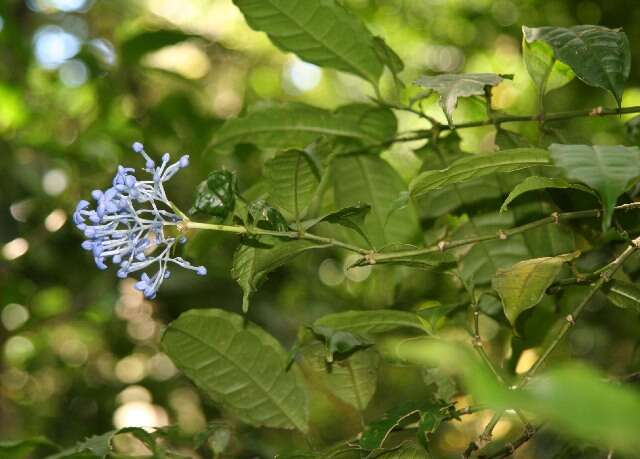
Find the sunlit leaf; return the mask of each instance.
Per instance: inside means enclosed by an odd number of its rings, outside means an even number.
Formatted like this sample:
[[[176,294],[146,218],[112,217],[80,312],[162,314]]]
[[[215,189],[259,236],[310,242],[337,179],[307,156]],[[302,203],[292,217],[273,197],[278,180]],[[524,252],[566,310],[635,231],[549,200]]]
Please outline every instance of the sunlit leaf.
[[[355,139],[367,145],[377,145],[389,140],[395,135],[397,124],[394,114],[388,109],[362,104],[345,105],[333,112],[301,103],[288,103],[259,108],[249,112],[246,116],[230,119],[215,133],[208,149],[215,152],[225,153],[231,151],[238,144],[252,144],[261,149],[274,149],[303,148],[322,136]]]
[[[325,343],[326,353],[326,361],[330,363],[334,361],[336,353],[344,357],[349,355],[356,351],[370,347],[373,343],[369,338],[352,332],[341,330],[336,330],[326,326],[316,325],[310,327],[314,335]]]
[[[602,224],[604,229],[609,228],[614,208],[620,195],[630,187],[640,175],[640,149],[634,147],[599,145],[570,145],[552,144],[549,148],[553,163],[560,168],[568,179],[584,183],[597,192],[603,205],[604,213]]]
[[[567,84],[576,76],[568,65],[557,59],[551,46],[543,41],[528,41],[526,36],[531,34],[531,29],[523,26],[523,40],[522,44],[523,58],[529,74],[537,87],[540,94],[543,95],[550,91],[561,87]]]
[[[574,189],[594,194],[593,190],[583,185],[576,183],[570,183],[563,179],[537,176],[528,177],[514,188],[513,189],[503,203],[500,209],[500,213],[506,211],[510,203],[519,196],[530,191],[540,190],[552,188],[559,189]]]
[[[560,271],[563,264],[576,258],[580,253],[574,253],[558,256],[532,259],[519,262],[507,269],[498,270],[491,284],[501,297],[505,314],[513,326],[519,315],[524,311],[533,307],[541,301],[548,287],[553,283]]]
[[[380,60],[374,47],[374,38],[357,16],[353,15],[340,4],[333,0],[233,0],[244,14],[248,23],[253,29],[266,32],[273,43],[283,50],[295,53],[302,59],[320,66],[333,68],[361,76],[376,85],[383,70],[383,64]]]
[[[449,125],[453,127],[453,112],[457,104],[458,98],[485,94],[485,88],[495,86],[499,84],[503,81],[503,77],[499,75],[491,73],[469,73],[465,74],[445,74],[434,76],[422,76],[416,80],[416,84],[428,89],[436,90],[440,95],[440,104],[447,118]]]
[[[501,172],[510,172],[530,167],[550,164],[548,151],[537,148],[517,148],[508,150],[502,150],[497,153],[472,155],[457,160],[446,169],[423,172],[413,179],[410,185],[410,192],[413,197],[418,197],[431,191],[450,185],[465,182],[480,177]]]
[[[184,313],[168,327],[162,338],[163,347],[176,366],[202,390],[227,411],[249,425],[299,430],[306,433],[308,427],[308,395],[297,366],[286,371],[287,353],[274,338],[255,324],[247,322],[243,316],[217,309],[194,310]]]
[[[591,86],[599,87],[609,91],[620,106],[625,83],[629,75],[631,59],[628,40],[625,33],[620,29],[609,29],[605,27],[592,25],[580,25],[567,28],[563,27],[545,27],[533,28],[523,27],[524,40],[529,43],[542,41],[550,45],[553,49],[554,57],[569,66],[582,81]]]

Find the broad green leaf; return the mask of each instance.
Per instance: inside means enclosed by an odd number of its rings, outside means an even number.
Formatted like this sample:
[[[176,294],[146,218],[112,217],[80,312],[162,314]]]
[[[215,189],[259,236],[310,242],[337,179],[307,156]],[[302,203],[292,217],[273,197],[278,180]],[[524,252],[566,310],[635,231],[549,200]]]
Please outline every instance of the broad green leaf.
[[[528,72],[538,89],[540,95],[543,95],[550,91],[561,87],[567,84],[576,76],[568,65],[560,61],[554,56],[554,52],[550,45],[542,41],[534,41],[530,42],[526,39],[527,33],[531,30],[523,26],[523,39],[522,44],[523,58]]]
[[[372,349],[366,349],[358,351],[346,358],[327,363],[325,359],[325,347],[320,343],[315,343],[304,348],[302,352],[303,363],[312,373],[312,377],[317,378],[326,389],[336,397],[354,407],[360,411],[364,411],[375,393],[378,375],[379,359],[378,353]]]
[[[256,325],[247,321],[243,316],[217,309],[187,311],[169,325],[162,338],[162,344],[167,354],[181,371],[218,404],[245,423],[258,427],[297,429],[305,433],[308,429],[308,395],[297,366],[286,371],[287,353],[272,336]]]
[[[492,73],[469,73],[467,74],[445,74],[434,76],[423,76],[417,79],[416,84],[428,89],[436,90],[440,95],[440,104],[447,118],[449,125],[453,127],[453,112],[457,104],[458,98],[485,94],[485,88],[495,86],[499,84],[503,81],[503,77]]]
[[[298,150],[289,150],[276,156],[265,163],[265,175],[269,197],[269,202],[291,218],[297,221],[305,216],[308,207],[319,184],[319,171],[311,158],[306,152]]]
[[[215,152],[226,153],[233,150],[236,144],[252,144],[261,149],[273,149],[304,148],[320,137],[333,137],[355,139],[367,145],[377,145],[389,140],[395,135],[397,127],[395,115],[387,109],[364,104],[354,104],[343,106],[333,112],[300,103],[289,103],[258,108],[242,117],[227,120],[214,135],[208,149]]]
[[[418,444],[412,441],[403,442],[399,447],[391,449],[391,450],[375,456],[375,457],[383,459],[428,459],[432,456],[422,447]]]
[[[295,53],[302,59],[320,66],[333,68],[360,76],[376,85],[383,70],[383,64],[376,53],[374,38],[359,19],[334,0],[233,0],[244,15],[247,22],[253,29],[266,32],[273,43],[283,50]]]
[[[484,176],[501,172],[511,172],[530,167],[550,164],[548,151],[537,148],[517,148],[508,150],[503,150],[490,154],[482,154],[467,156],[455,161],[447,169],[423,172],[413,179],[410,185],[411,195],[415,198],[437,189],[450,185],[464,182]]]
[[[505,314],[511,324],[515,325],[516,320],[522,312],[535,306],[542,300],[548,287],[553,283],[560,271],[563,264],[576,258],[580,253],[573,253],[552,257],[546,257],[527,260],[517,263],[508,269],[502,269],[498,270],[492,282],[493,288],[497,291],[501,298]]]
[[[163,29],[152,31],[146,31],[133,36],[122,42],[120,48],[123,62],[126,64],[133,64],[138,62],[144,55],[168,46],[174,45],[193,38],[201,37],[197,35],[186,33],[180,30],[170,29]]]
[[[612,279],[603,290],[606,294],[609,300],[615,305],[624,309],[631,309],[640,312],[640,289],[635,284],[617,279]]]
[[[27,458],[33,451],[38,449],[51,450],[60,450],[59,446],[42,436],[38,436],[22,440],[10,441],[0,441],[0,456],[4,459],[20,459]]]
[[[582,182],[597,192],[603,205],[604,213],[602,223],[603,229],[607,229],[610,225],[614,207],[621,194],[629,188],[640,175],[640,150],[636,147],[593,145],[569,145],[553,144],[549,147],[552,160],[555,165],[562,169],[568,179]]]
[[[303,252],[310,250],[326,247],[325,245],[303,240],[296,240],[290,241],[273,238],[261,238],[262,248],[245,245],[239,246],[234,255],[233,264],[231,272],[232,278],[237,281],[243,291],[243,312],[248,311],[250,295],[256,291],[269,273],[279,267],[285,264]]]
[[[201,182],[197,188],[194,203],[189,212],[192,215],[201,212],[224,220],[235,209],[236,180],[236,176],[232,172],[223,170],[210,173],[205,181]]]
[[[313,324],[315,326],[322,326],[331,328],[335,330],[343,330],[361,334],[367,336],[391,331],[401,328],[411,328],[425,331],[423,322],[418,314],[411,312],[396,310],[384,309],[364,311],[358,310],[335,313],[326,315],[316,320]]]
[[[620,29],[609,29],[601,26],[589,25],[581,25],[568,28],[562,27],[547,27],[533,28],[523,27],[524,40],[528,43],[541,41],[551,46],[556,59],[568,65],[582,81],[591,86],[599,87],[609,91],[614,97],[620,107],[625,83],[629,75],[631,59],[628,40],[625,33]]]
[[[393,213],[391,217],[386,219],[394,199],[402,192],[406,190],[406,186],[396,171],[385,161],[378,156],[368,155],[352,155],[335,157],[331,164],[335,204],[338,209],[358,205],[363,202],[371,205],[371,211],[366,215],[363,227],[364,231],[375,248],[379,248],[396,243],[410,243],[415,241],[419,232],[417,217],[412,206],[408,206]],[[350,233],[351,239],[360,244],[367,243],[361,237]]]
[[[500,212],[505,212],[511,202],[519,196],[530,191],[547,189],[551,188],[562,189],[574,189],[593,194],[595,193],[589,188],[583,185],[570,183],[565,180],[558,178],[553,178],[537,176],[528,177],[514,188],[513,189],[503,203],[500,209]]]
[[[525,147],[529,147],[533,146],[531,142],[521,134],[513,131],[498,127],[496,130],[495,143],[499,150],[505,150],[509,149]]]
[[[249,226],[252,226],[258,228],[283,232],[288,231],[288,226],[285,218],[278,210],[268,204],[266,201],[260,199],[250,203],[247,207],[247,217]]]

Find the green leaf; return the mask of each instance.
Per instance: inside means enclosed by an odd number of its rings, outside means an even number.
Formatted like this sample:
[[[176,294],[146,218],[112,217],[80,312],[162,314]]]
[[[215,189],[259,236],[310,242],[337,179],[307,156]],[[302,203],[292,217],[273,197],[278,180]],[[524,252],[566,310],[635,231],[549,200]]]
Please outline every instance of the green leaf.
[[[475,95],[485,96],[485,88],[495,86],[499,84],[503,81],[503,77],[499,75],[491,73],[470,73],[466,74],[445,74],[434,76],[423,76],[417,79],[415,83],[425,88],[437,91],[440,95],[440,104],[447,118],[449,125],[453,128],[453,112],[456,106],[459,97],[467,97]]]
[[[513,189],[503,203],[500,209],[500,212],[505,212],[511,202],[519,196],[530,191],[553,188],[560,189],[574,189],[593,194],[595,194],[591,189],[583,185],[570,183],[565,180],[558,178],[552,178],[537,176],[528,177],[514,188]]]
[[[270,203],[289,216],[297,221],[304,217],[319,183],[319,171],[311,158],[306,152],[298,150],[290,150],[277,155],[265,163],[265,175]]]
[[[316,337],[325,343],[326,351],[326,360],[329,364],[334,361],[334,354],[339,354],[342,356],[347,356],[358,350],[365,349],[371,346],[374,343],[366,337],[351,332],[340,330],[335,330],[329,327],[316,325],[312,325],[311,330]]]
[[[418,314],[411,312],[387,309],[380,309],[367,311],[358,310],[335,313],[326,315],[316,320],[313,324],[315,326],[322,326],[331,328],[335,330],[342,330],[362,334],[366,336],[392,331],[401,328],[411,328],[425,331],[423,322]]]
[[[383,65],[376,52],[374,38],[357,16],[352,14],[334,0],[233,0],[244,15],[248,23],[253,29],[266,32],[273,43],[283,50],[295,53],[302,59],[320,66],[333,68],[360,76],[376,85],[383,70]]]
[[[260,108],[250,112],[244,117],[228,119],[214,135],[208,149],[220,153],[228,153],[238,144],[252,144],[261,149],[274,149],[303,148],[322,137],[357,139],[367,145],[378,145],[394,137],[397,127],[397,122],[394,113],[388,109],[364,104],[354,104],[343,106],[333,112],[300,103],[289,103]]]
[[[249,224],[258,228],[282,232],[288,231],[288,226],[285,218],[278,210],[268,204],[266,201],[260,199],[250,203],[247,207],[247,209],[249,220]]]
[[[446,169],[423,172],[413,179],[409,187],[412,197],[418,197],[431,191],[450,185],[465,182],[477,178],[500,172],[510,172],[530,167],[549,164],[549,155],[546,150],[537,148],[514,148],[516,149],[503,150],[489,154],[482,154],[467,156],[457,160]]]
[[[59,450],[59,446],[42,436],[38,436],[22,440],[12,441],[0,441],[0,456],[4,459],[22,459],[28,457],[33,451],[38,449]]]
[[[241,287],[243,291],[243,312],[248,311],[250,295],[256,291],[269,273],[279,267],[285,264],[303,252],[310,250],[326,247],[326,245],[303,240],[296,240],[290,241],[271,238],[261,238],[263,246],[259,248],[247,245],[240,245],[234,255],[231,273],[232,277]]]
[[[388,46],[384,39],[376,36],[374,39],[374,49],[380,61],[386,65],[395,76],[404,69],[404,64],[400,57],[396,54],[394,50]]]
[[[347,358],[327,363],[325,359],[325,347],[319,342],[305,347],[302,353],[304,365],[312,372],[315,381],[316,377],[326,389],[335,396],[360,411],[364,411],[375,393],[378,375],[378,369],[380,361],[378,353],[372,349],[365,349],[354,353]]]
[[[386,219],[394,200],[400,193],[406,190],[406,186],[396,171],[386,161],[376,156],[368,155],[337,156],[331,163],[335,203],[337,208],[343,208],[366,203],[371,205],[371,211],[366,215],[363,229],[374,247],[379,248],[396,243],[410,243],[416,240],[419,230],[416,214],[412,206],[408,206],[393,213],[391,217]],[[359,236],[353,235],[352,239],[356,243],[367,243]]]
[[[562,27],[547,27],[533,28],[523,27],[524,40],[528,43],[540,41],[548,44],[552,47],[555,58],[569,66],[582,81],[591,86],[602,88],[609,91],[614,97],[620,107],[625,83],[629,75],[631,59],[628,40],[624,32],[620,29],[609,29],[601,26],[589,25],[581,25],[568,28]]]
[[[620,195],[628,189],[640,175],[640,151],[637,147],[589,145],[569,145],[553,144],[549,147],[552,160],[555,165],[562,169],[568,179],[582,182],[597,192],[604,208],[604,214],[602,223],[603,229],[607,229],[610,225],[614,207]]]
[[[193,38],[201,37],[197,35],[186,33],[180,30],[175,29],[161,29],[163,30],[146,31],[133,36],[122,42],[120,47],[122,59],[125,64],[133,64],[139,62],[144,55],[168,46],[174,45]]]
[[[235,209],[236,177],[234,173],[222,170],[210,173],[205,181],[201,182],[197,188],[194,203],[189,212],[192,216],[197,213],[202,213],[217,217],[223,220]]]
[[[629,282],[613,279],[607,284],[603,290],[606,294],[609,300],[616,306],[625,309],[631,309],[640,312],[640,289],[636,285]]]
[[[339,210],[331,212],[311,220],[302,223],[302,228],[306,230],[322,222],[327,222],[333,224],[337,224],[355,231],[365,239],[367,239],[366,235],[363,231],[364,219],[371,209],[371,205],[359,203],[355,205],[343,208]]]
[[[497,291],[501,298],[505,314],[513,326],[516,320],[522,312],[533,307],[541,301],[548,287],[553,283],[560,271],[563,264],[576,258],[580,253],[572,253],[558,256],[532,259],[519,262],[507,269],[501,269],[497,271],[492,283],[493,288]]]
[[[428,459],[431,457],[427,451],[422,447],[416,443],[412,441],[407,441],[400,445],[400,446],[389,451],[376,456],[377,458],[386,459]]]
[[[527,35],[531,29],[523,26],[523,39],[522,44],[523,58],[528,72],[538,89],[539,94],[543,95],[550,91],[561,87],[567,84],[576,76],[568,65],[556,59],[554,52],[550,45],[542,41],[534,41],[530,42],[526,39]]]
[[[299,371],[295,366],[287,372],[285,366],[287,357],[286,352],[275,339],[261,328],[239,315],[217,309],[187,311],[169,325],[162,338],[162,344],[167,354],[181,371],[217,403],[244,422],[257,427],[267,427],[299,430],[305,433],[308,429],[308,395]]]

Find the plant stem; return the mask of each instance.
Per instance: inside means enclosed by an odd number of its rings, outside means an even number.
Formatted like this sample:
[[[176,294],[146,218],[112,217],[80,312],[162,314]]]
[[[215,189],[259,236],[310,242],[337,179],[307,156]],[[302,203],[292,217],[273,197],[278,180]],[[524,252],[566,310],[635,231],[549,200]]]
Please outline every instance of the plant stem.
[[[487,119],[463,123],[454,126],[454,129],[459,129],[468,128],[513,122],[550,121],[555,121],[564,120],[582,117],[595,117],[617,115],[623,114],[640,113],[640,106],[633,106],[618,108],[606,108],[600,106],[592,108],[543,114],[521,115],[509,115],[495,116],[491,119]],[[446,130],[451,129],[448,125],[443,124],[440,130]]]
[[[592,209],[590,210],[556,213],[532,222],[504,230],[500,230],[493,234],[449,241],[443,240],[437,243],[424,248],[412,249],[390,252],[377,252],[368,254],[365,258],[358,260],[355,264],[359,266],[371,264],[392,262],[397,259],[403,259],[425,255],[432,253],[439,252],[475,243],[494,240],[504,240],[511,236],[525,232],[544,225],[564,221],[586,218],[599,217],[603,212],[599,209]],[[614,211],[627,210],[640,207],[640,202],[634,202],[614,207]]]
[[[597,280],[592,285],[588,293],[569,315],[565,316],[564,323],[557,334],[542,354],[525,374],[521,380],[516,386],[516,389],[523,388],[543,365],[575,323],[578,317],[589,302],[602,287],[606,283],[608,282],[615,273],[624,263],[628,258],[640,248],[640,237],[633,240],[618,257],[608,264],[606,269],[601,272]]]
[[[307,240],[324,244],[328,246],[338,247],[365,256],[369,255],[370,251],[348,243],[331,238],[325,237],[302,231],[279,231],[267,230],[259,228],[249,228],[239,225],[226,225],[196,222],[188,220],[183,220],[179,225],[179,229],[183,231],[191,229],[197,229],[248,235],[258,235],[269,236],[287,239]]]
[[[483,455],[477,456],[481,459],[500,459],[508,457],[512,455],[517,449],[523,445],[528,441],[544,426],[541,425],[537,425],[539,426],[526,428],[520,437],[514,441],[505,445],[504,447],[497,451],[491,454],[486,456]]]

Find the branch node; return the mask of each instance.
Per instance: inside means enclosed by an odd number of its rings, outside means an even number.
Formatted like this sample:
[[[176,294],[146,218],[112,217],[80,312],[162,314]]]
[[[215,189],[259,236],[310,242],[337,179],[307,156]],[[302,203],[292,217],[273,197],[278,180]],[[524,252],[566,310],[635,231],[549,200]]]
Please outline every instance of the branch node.
[[[498,233],[498,238],[501,240],[506,240],[508,237],[507,233],[503,230],[499,230]]]
[[[376,252],[371,251],[364,256],[365,261],[366,259],[367,264],[372,265],[376,264],[375,253]]]
[[[188,229],[188,224],[183,219],[176,224],[176,229],[181,233],[186,233]]]
[[[444,240],[442,240],[437,243],[437,246],[440,252],[444,252],[448,245],[448,242]]]
[[[483,344],[480,336],[479,335],[475,335],[472,339],[472,345],[477,348],[482,348],[483,346]]]
[[[590,111],[588,116],[598,116],[602,114],[604,110],[602,106],[599,106],[595,107]]]
[[[568,314],[565,318],[566,321],[572,326],[574,326],[576,323],[574,316],[572,314]]]
[[[640,249],[640,237],[638,238],[636,238],[631,241],[634,247]]]
[[[556,211],[551,214],[551,215],[554,224],[558,224],[559,222],[559,213]]]

